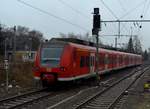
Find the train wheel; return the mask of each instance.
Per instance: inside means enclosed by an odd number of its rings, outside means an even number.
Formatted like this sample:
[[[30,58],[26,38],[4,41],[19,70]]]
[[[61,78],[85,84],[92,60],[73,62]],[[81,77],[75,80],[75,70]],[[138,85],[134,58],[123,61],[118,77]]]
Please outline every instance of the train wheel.
[[[43,80],[42,81],[42,87],[45,87],[43,88],[48,87],[48,85],[47,81]]]

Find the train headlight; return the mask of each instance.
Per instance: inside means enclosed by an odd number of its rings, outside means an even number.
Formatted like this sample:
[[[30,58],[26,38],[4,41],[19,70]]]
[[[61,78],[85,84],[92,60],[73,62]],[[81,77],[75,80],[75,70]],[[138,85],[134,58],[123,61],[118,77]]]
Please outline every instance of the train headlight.
[[[64,67],[60,67],[61,72],[62,71],[66,71],[66,68]]]

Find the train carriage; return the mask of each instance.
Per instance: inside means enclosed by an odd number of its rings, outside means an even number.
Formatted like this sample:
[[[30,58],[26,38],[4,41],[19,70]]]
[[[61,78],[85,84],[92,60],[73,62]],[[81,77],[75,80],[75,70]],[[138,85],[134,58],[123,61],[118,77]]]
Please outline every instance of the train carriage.
[[[96,51],[95,47],[94,47],[87,45],[80,44],[72,42],[63,41],[57,40],[53,40],[42,44],[37,53],[35,61],[34,70],[33,69],[35,79],[38,80],[42,81],[43,83],[47,85],[49,84],[53,84],[58,81],[60,82],[63,81],[72,81],[84,78],[88,78],[96,75],[95,70],[96,72]],[[139,65],[142,64],[142,57],[139,55],[110,50],[100,48],[99,51],[99,63],[98,67],[99,71],[99,74],[103,74],[112,70],[115,70],[131,66]]]

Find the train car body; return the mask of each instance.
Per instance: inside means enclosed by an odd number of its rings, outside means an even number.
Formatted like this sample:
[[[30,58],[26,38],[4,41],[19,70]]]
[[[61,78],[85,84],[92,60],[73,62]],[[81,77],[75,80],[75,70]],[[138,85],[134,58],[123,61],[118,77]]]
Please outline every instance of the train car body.
[[[34,73],[34,77],[36,80],[40,80],[45,84],[52,84],[58,81],[61,82],[68,81],[72,81],[84,78],[89,78],[96,75],[95,70],[96,72],[96,51],[95,47],[73,43],[72,42],[58,41],[52,41],[42,44],[38,51],[36,55],[35,63],[33,73]],[[139,55],[110,50],[100,48],[99,51],[99,63],[98,68],[99,72],[97,73],[101,74],[99,75],[107,73],[112,70],[116,70],[127,67],[134,66],[142,64],[142,57]]]

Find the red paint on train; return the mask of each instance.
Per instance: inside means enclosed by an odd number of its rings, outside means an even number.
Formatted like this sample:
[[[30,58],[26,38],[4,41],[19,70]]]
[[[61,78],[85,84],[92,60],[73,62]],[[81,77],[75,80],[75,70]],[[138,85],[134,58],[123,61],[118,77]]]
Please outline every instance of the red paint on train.
[[[33,71],[35,79],[38,80],[45,81],[49,84],[50,82],[50,84],[56,81],[69,81],[90,77],[95,76],[95,67],[96,61],[95,63],[96,57],[96,51],[95,47],[88,46],[69,42],[53,41],[55,42],[48,42],[44,45],[40,47],[36,55],[35,63]],[[99,51],[99,74],[103,74],[112,70],[115,70],[123,68],[142,64],[142,57],[139,55],[110,50],[100,48]]]

